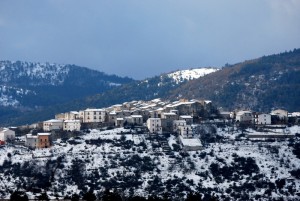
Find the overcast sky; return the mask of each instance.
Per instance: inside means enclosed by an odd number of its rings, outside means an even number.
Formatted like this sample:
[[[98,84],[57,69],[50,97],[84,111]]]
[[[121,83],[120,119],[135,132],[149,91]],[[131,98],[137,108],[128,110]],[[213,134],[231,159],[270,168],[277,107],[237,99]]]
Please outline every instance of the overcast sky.
[[[113,1],[105,0],[0,0],[0,60],[17,60],[39,62],[51,62],[63,64],[74,64],[100,70],[107,73],[140,79],[180,69],[210,66],[221,67],[226,63],[231,64],[262,56],[291,50],[295,48],[300,48],[300,0],[209,0],[205,1],[197,0],[117,0]]]

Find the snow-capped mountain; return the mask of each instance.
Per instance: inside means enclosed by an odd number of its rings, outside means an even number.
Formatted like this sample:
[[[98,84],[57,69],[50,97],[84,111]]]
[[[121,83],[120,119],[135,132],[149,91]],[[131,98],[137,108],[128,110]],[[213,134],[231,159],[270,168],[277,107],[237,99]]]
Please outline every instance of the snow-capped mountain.
[[[175,80],[177,84],[178,83],[183,82],[183,81],[197,79],[211,73],[215,72],[219,70],[218,68],[213,68],[210,67],[206,68],[198,68],[186,70],[181,70],[173,72],[167,75],[169,77]]]
[[[174,99],[180,97],[184,97],[190,99],[206,99],[211,100],[220,106],[229,110],[233,110],[237,108],[246,108],[258,111],[268,111],[274,108],[284,108],[290,111],[299,111],[300,107],[299,103],[300,99],[300,49],[296,49],[292,51],[263,57],[227,66],[216,72],[200,78],[185,83],[177,88],[169,98],[170,99]]]
[[[38,63],[15,61],[17,62],[7,61],[0,61],[0,123],[2,119],[5,114],[12,115],[16,114],[16,110],[33,110],[40,108],[47,107],[51,105],[55,105],[103,92],[132,81],[132,79],[119,77],[115,75],[108,75],[102,72],[86,68],[73,65],[66,65],[46,63]]]
[[[46,63],[39,63],[23,62],[19,61],[15,62],[5,61],[0,61],[0,69],[1,83],[9,83],[14,84],[16,81],[20,82],[15,84],[19,84],[26,81],[28,85],[52,85],[54,86],[63,84],[63,83],[67,76],[70,71],[71,66],[65,65],[54,64]]]

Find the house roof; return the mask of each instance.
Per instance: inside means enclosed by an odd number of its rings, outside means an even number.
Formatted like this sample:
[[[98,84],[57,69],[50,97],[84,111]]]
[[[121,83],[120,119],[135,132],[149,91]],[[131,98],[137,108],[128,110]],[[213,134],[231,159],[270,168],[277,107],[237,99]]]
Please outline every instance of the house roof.
[[[131,115],[131,117],[136,118],[142,118],[142,115]]]
[[[37,135],[27,134],[26,133],[26,138],[30,138],[35,139],[37,138]]]
[[[39,133],[36,135],[40,136],[44,136],[43,135],[45,136],[48,135],[48,136],[52,134],[50,133]]]
[[[167,116],[173,116],[178,114],[170,112],[168,113],[162,113]]]
[[[62,120],[56,119],[53,119],[49,120],[43,122],[50,123],[61,123],[64,121]]]
[[[238,116],[248,113],[252,113],[251,114],[253,113],[250,111],[240,111],[235,114]]]
[[[194,101],[191,101],[187,102],[180,102],[176,104],[173,105],[173,107],[176,107],[182,105],[190,105],[196,103]]]
[[[80,123],[80,120],[66,120],[63,122],[68,123]]]
[[[103,109],[91,109],[89,108],[84,111],[89,112],[95,112],[100,111],[98,112],[106,111]]]
[[[193,119],[193,117],[189,115],[181,115],[180,118],[187,119]]]
[[[181,143],[182,141],[183,146],[196,147],[200,147],[198,146],[202,147],[202,144],[199,139],[193,138],[187,138],[189,139],[184,138],[181,136],[179,136]]]

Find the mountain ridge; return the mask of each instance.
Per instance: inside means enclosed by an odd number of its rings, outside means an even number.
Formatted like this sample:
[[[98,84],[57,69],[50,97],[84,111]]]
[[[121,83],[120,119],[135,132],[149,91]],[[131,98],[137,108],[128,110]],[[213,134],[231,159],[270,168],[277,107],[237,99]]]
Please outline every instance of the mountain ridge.
[[[297,104],[300,100],[300,49],[296,49],[292,51],[263,57],[239,63],[225,67],[216,72],[184,84],[172,92],[168,98],[173,99],[182,97],[191,98],[209,99],[213,101],[218,105],[230,110],[237,109],[250,109],[260,111],[269,111],[273,108],[283,108],[292,111],[296,111],[300,110],[299,104]]]
[[[122,78],[115,75],[108,75],[102,72],[86,68],[73,65],[67,65],[44,63],[23,62],[19,61],[14,62],[8,61],[0,61],[0,77],[2,78],[0,82],[0,106],[24,107],[28,109],[38,107],[43,107],[50,104],[61,103],[72,99],[103,92],[116,86],[133,81],[131,78]],[[43,97],[47,98],[49,100],[39,100]]]
[[[67,111],[84,109],[90,107],[96,107],[100,108],[108,106],[113,104],[117,104],[123,102],[135,100],[149,100],[161,97],[165,97],[167,93],[182,84],[189,81],[188,78],[181,80],[181,82],[176,82],[176,78],[175,80],[174,77],[170,77],[168,73],[164,73],[164,74],[143,80],[135,81],[114,88],[103,93],[98,93],[94,95],[71,100],[72,101],[60,104],[52,105],[50,107],[43,109],[38,109],[35,111],[29,111],[24,114],[20,115],[10,116],[9,120],[2,118],[0,121],[6,125],[10,122],[18,125],[32,123],[38,121],[46,120],[48,118],[52,118],[55,113],[67,112]]]
[[[100,108],[128,101],[137,100],[149,100],[159,98],[173,100],[177,100],[181,98],[192,99],[202,99],[211,100],[218,106],[226,110],[248,109],[260,112],[268,112],[274,108],[282,108],[291,111],[300,111],[300,105],[298,104],[300,100],[300,48],[295,50],[283,53],[265,56],[255,59],[242,62],[232,65],[227,65],[221,69],[199,78],[180,82],[169,74],[167,73],[143,80],[131,82],[111,89],[104,92],[100,92],[90,96],[77,98],[62,104],[57,104],[43,110],[39,109],[35,111],[20,115],[10,115],[8,119],[0,118],[0,121],[8,123],[25,124],[43,120],[50,118],[56,113],[82,109],[89,107],[96,107]]]

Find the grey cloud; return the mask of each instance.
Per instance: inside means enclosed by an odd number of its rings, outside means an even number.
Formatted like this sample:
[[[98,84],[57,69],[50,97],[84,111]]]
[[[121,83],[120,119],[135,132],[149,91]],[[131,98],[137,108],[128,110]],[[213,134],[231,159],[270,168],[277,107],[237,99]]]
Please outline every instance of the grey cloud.
[[[0,1],[0,59],[20,60],[77,64],[97,69],[109,73],[125,75],[139,79],[182,68],[209,66],[221,67],[226,63],[233,63],[261,56],[280,52],[300,47],[300,12],[300,4],[294,0],[283,1],[275,0],[252,0],[242,1],[236,0],[222,1],[218,0],[206,1],[169,1],[141,1],[137,0],[121,1],[104,1],[92,0],[88,1],[54,0],[34,1],[36,0],[20,1]]]

